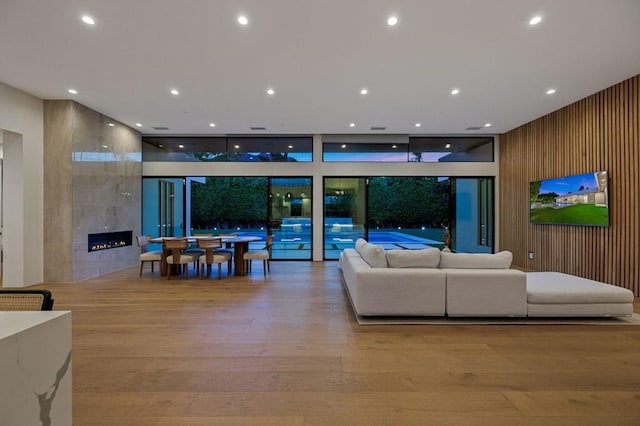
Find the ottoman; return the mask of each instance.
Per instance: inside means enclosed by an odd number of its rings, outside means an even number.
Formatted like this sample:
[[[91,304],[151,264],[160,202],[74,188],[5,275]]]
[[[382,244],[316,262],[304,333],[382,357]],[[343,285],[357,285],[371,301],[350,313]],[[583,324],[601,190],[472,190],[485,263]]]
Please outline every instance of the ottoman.
[[[527,274],[527,316],[532,317],[599,317],[632,316],[634,296],[630,290],[596,281],[557,272],[531,272]]]

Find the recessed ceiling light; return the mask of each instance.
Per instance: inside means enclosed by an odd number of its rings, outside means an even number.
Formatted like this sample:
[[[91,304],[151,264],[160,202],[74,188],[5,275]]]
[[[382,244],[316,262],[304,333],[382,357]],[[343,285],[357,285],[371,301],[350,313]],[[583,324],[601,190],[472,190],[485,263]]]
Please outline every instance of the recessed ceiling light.
[[[270,95],[274,95],[275,93],[274,89],[270,88],[268,89],[267,90],[267,94]]]
[[[349,126],[351,127],[355,127],[355,123],[350,123]]]
[[[113,127],[116,125],[113,123],[108,123],[108,126]]]
[[[395,26],[398,22],[398,18],[395,16],[390,16],[387,20],[387,24],[390,26]]]
[[[78,94],[78,92],[74,89],[68,89],[68,93],[76,95],[74,94]]]
[[[289,149],[293,149],[293,145],[289,145],[288,147]]]
[[[343,149],[344,149],[348,146],[346,144],[342,144],[341,147]]]
[[[217,125],[214,123],[209,123],[209,126],[213,128],[214,127]]]
[[[393,144],[392,147],[392,149],[397,149],[397,145],[395,144]]]
[[[451,145],[452,144],[449,143],[445,144],[445,148],[448,149],[452,148],[451,147]]]
[[[368,94],[368,89],[364,88],[363,89],[362,88],[360,92],[363,96],[364,95]]]
[[[142,124],[140,123],[136,123],[134,124],[138,127],[142,127]]]
[[[158,147],[161,148],[164,146],[162,144],[158,144]]]
[[[459,94],[460,90],[456,88],[452,89],[454,90],[451,90],[451,94],[454,95],[455,95]]]
[[[530,19],[532,20],[529,21],[529,25],[535,25],[539,24],[542,20],[542,17],[540,16],[536,16]]]
[[[171,89],[170,93],[173,95],[179,95],[179,91],[176,89]]]
[[[83,22],[89,25],[94,25],[95,23],[95,21],[91,16],[85,15],[81,18]]]
[[[490,127],[491,125],[491,123],[488,123],[484,124],[484,127]]]
[[[238,16],[237,21],[240,25],[247,25],[248,23],[249,22],[247,17],[243,15],[239,15],[241,16]]]
[[[421,123],[416,123],[415,126],[416,128],[421,127]]]
[[[108,148],[108,146],[104,144],[103,143],[102,148],[106,148],[104,149]]]
[[[179,144],[178,147],[182,149],[184,148],[184,145],[183,144]]]
[[[546,91],[546,94],[550,95],[555,93],[556,91],[556,89],[550,89]]]
[[[236,149],[239,149],[241,147],[238,145],[234,145],[235,150]]]

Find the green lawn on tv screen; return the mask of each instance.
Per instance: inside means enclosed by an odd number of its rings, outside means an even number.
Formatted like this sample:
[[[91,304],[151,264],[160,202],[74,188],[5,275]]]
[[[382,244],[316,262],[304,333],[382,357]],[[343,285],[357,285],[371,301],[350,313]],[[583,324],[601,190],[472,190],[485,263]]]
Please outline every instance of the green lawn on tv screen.
[[[561,208],[542,207],[530,210],[531,222],[539,223],[570,224],[604,226],[608,226],[608,209],[605,207],[597,206],[590,204],[579,204]]]

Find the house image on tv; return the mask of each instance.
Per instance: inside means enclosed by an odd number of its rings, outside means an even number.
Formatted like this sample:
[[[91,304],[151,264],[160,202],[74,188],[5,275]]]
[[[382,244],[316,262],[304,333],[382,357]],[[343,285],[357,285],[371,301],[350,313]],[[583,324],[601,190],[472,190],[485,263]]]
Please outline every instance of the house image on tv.
[[[555,197],[555,203],[559,206],[567,206],[579,204],[592,204],[597,206],[608,207],[607,186],[608,181],[606,171],[595,172],[595,179],[597,184],[597,188],[588,188],[575,192]]]

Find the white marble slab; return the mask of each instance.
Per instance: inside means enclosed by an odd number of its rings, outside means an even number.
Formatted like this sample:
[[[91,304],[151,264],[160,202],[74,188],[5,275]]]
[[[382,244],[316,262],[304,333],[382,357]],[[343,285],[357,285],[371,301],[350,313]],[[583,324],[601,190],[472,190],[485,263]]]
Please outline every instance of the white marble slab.
[[[0,424],[25,426],[38,425],[52,426],[72,424],[71,312],[67,311],[22,311],[18,312],[0,312]]]

